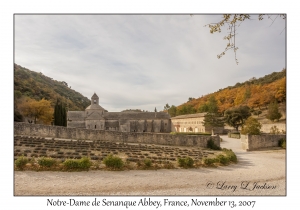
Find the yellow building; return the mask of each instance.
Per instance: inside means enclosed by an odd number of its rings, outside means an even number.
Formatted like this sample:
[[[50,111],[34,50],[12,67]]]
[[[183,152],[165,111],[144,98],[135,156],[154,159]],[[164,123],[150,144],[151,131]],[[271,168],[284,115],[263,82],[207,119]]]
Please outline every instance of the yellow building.
[[[206,133],[212,133],[212,128],[214,131],[214,133],[223,133],[224,128],[222,127],[213,127],[215,128],[210,127],[206,127],[203,125],[204,117],[207,114],[205,113],[197,113],[195,114],[181,115],[174,117],[171,118],[171,131],[174,132],[190,132],[199,133],[197,132]]]

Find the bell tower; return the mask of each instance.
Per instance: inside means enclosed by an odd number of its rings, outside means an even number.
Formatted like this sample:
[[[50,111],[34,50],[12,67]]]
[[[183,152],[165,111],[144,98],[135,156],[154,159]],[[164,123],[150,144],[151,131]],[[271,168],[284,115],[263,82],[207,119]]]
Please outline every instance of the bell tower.
[[[94,104],[99,105],[99,98],[95,92],[91,98],[91,105],[92,105]]]

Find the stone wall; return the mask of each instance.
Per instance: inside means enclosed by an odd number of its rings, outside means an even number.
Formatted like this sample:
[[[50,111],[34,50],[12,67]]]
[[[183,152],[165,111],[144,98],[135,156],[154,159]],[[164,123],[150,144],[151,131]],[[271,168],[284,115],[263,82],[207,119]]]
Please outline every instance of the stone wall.
[[[35,124],[23,123],[14,123],[14,135],[23,135],[34,136],[47,137],[67,139],[88,140],[99,140],[115,142],[134,143],[152,144],[182,146],[188,146],[207,147],[207,141],[212,138],[216,145],[220,146],[220,140],[219,136],[211,136],[189,135],[173,135],[165,133],[137,133],[112,131],[102,130],[97,130],[78,128],[70,128],[59,126],[52,126]]]
[[[278,143],[280,139],[285,138],[286,138],[286,135],[282,134],[278,135],[264,134],[260,134],[262,135],[241,135],[241,139],[242,149],[249,151],[263,148],[274,147],[278,147]]]
[[[240,139],[240,135],[242,134],[236,133],[230,133],[229,131],[228,136],[229,138],[233,138]]]

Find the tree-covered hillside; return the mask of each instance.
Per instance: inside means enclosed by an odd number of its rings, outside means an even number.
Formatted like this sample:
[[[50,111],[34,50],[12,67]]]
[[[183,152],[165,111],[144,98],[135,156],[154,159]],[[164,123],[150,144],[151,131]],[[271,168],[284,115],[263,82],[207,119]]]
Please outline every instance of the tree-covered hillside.
[[[286,69],[281,70],[283,71],[278,72],[274,72],[261,78],[257,79],[254,77],[245,82],[236,84],[223,89],[219,89],[219,90],[213,93],[208,94],[197,99],[190,97],[187,102],[177,107],[173,106],[169,109],[169,113],[170,113],[172,117],[179,115],[206,112],[207,106],[209,99],[213,96],[217,101],[218,108],[220,113],[224,113],[227,109],[238,106],[245,105],[249,106],[252,109],[265,109],[270,103],[275,101],[279,103],[286,103]]]
[[[35,72],[20,66],[21,65],[14,64],[14,90],[15,114],[18,109],[18,102],[23,98],[28,97],[34,99],[38,101],[44,98],[46,100],[50,101],[52,106],[54,107],[57,100],[66,105],[68,109],[74,111],[79,110],[83,110],[90,104],[90,100],[74,90],[71,89],[65,81],[57,81],[40,73]]]

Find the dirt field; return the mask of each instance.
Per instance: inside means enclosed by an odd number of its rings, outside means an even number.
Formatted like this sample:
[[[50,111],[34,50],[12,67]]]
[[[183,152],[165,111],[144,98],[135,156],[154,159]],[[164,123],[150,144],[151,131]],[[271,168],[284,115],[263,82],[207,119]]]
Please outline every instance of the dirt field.
[[[213,168],[183,169],[163,169],[155,171],[149,170],[113,171],[66,172],[45,172],[23,171],[15,171],[14,190],[14,195],[118,195],[286,195],[286,157],[285,150],[268,150],[262,151],[246,152],[240,149],[240,142],[236,139],[229,139],[225,136],[222,136],[223,140],[221,146],[227,148],[231,148],[237,155],[239,162],[228,166]]]

